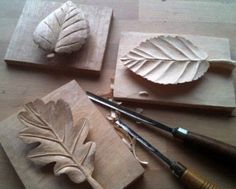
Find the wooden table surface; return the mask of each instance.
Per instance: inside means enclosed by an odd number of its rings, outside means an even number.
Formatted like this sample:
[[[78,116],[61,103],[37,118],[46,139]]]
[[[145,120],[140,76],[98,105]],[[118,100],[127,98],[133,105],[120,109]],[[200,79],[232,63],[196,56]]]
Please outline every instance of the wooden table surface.
[[[27,102],[43,96],[62,85],[75,78],[83,88],[99,94],[104,94],[110,92],[110,81],[114,74],[120,34],[121,31],[158,32],[193,34],[220,37],[225,37],[230,39],[232,59],[236,59],[236,2],[232,0],[161,0],[73,0],[76,2],[101,6],[107,6],[113,8],[113,18],[102,71],[100,77],[90,78],[87,76],[73,75],[66,73],[54,73],[50,71],[41,71],[33,69],[25,69],[6,65],[3,59],[12,34],[25,2],[24,0],[0,0],[0,55],[1,59],[0,68],[0,120],[3,120],[18,110]],[[191,110],[183,110],[157,106],[153,107],[138,105],[144,107],[144,115],[147,115],[173,127],[180,126],[215,138],[236,146],[236,118],[209,112],[202,112]],[[174,159],[179,160],[216,183],[222,188],[228,189],[235,188],[236,184],[236,172],[235,170],[217,163],[204,155],[198,153],[192,149],[185,148],[180,144],[166,135],[154,129],[146,129],[136,125],[131,124],[133,128],[139,132],[168,156]],[[142,159],[150,161],[143,177],[136,181],[130,188],[142,188],[179,189],[183,187],[158,160],[154,158],[138,145],[137,148],[137,153]],[[7,189],[19,189],[24,188],[1,147],[0,148],[0,188]],[[100,108],[105,114],[105,110]],[[130,105],[134,108],[138,107]]]

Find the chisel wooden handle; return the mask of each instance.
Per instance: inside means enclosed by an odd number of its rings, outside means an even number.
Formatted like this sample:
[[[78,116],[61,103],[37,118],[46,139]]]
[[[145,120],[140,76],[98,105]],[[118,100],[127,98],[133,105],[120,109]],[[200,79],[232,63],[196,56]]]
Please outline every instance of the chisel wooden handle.
[[[198,174],[197,174],[192,171],[191,171],[185,167],[185,166],[178,162],[175,162],[171,168],[174,175],[186,186],[190,189],[219,189],[219,187],[214,184],[210,182],[209,181]]]
[[[183,174],[181,178],[180,179],[181,182],[186,186],[191,189],[219,189],[219,187],[218,187],[214,184],[210,182],[201,176],[187,169]]]
[[[181,139],[188,145],[199,147],[207,151],[208,152],[216,154],[214,155],[218,155],[223,159],[224,157],[227,162],[227,160],[236,161],[236,147],[217,140],[213,139],[209,137],[205,136],[192,132],[186,130],[181,128],[176,128],[174,132],[173,133],[174,136]]]

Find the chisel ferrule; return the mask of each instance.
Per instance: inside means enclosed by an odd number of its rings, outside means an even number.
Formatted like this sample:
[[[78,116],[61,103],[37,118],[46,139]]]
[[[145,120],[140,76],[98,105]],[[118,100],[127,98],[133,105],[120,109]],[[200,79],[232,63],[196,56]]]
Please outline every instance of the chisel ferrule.
[[[184,129],[185,128],[177,127],[179,128],[174,128],[172,134],[176,137],[182,139],[184,139],[188,134],[188,130]]]
[[[186,167],[180,163],[178,162],[173,161],[171,166],[170,167],[170,168],[172,172],[177,178],[181,178],[185,171],[186,171]]]

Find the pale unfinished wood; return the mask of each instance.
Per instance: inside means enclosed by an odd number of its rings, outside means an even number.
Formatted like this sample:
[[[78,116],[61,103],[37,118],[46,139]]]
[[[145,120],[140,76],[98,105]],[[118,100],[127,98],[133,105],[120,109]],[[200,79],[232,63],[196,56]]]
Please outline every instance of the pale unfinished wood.
[[[190,82],[198,79],[203,76],[209,67],[209,63],[207,60],[208,54],[201,49],[200,49],[187,39],[183,37],[176,35],[160,35],[153,38],[146,39],[146,41],[142,42],[138,46],[131,50],[123,57],[121,59],[125,66],[136,74],[154,83],[165,84],[174,84]]]
[[[87,140],[95,141],[97,147],[94,166],[96,167],[93,173],[93,177],[105,188],[123,188],[132,182],[141,175],[143,174],[143,169],[137,161],[136,161],[131,153],[115,132],[111,125],[106,120],[89,99],[75,81],[71,81],[71,82],[54,91],[45,97],[43,98],[44,102],[61,99],[65,100],[70,105],[72,112],[74,122],[78,122],[81,117],[83,117],[89,120],[90,132]],[[80,185],[72,184],[72,182],[67,178],[61,176],[56,178],[51,171],[51,169],[47,170],[41,169],[36,166],[24,157],[30,148],[25,145],[17,136],[19,132],[24,126],[16,119],[16,114],[1,123],[0,130],[0,141],[16,171],[26,188],[68,188],[78,188]],[[86,185],[81,185],[84,188],[89,187]]]
[[[159,1],[153,0],[140,0],[139,3],[140,8],[139,11],[139,18],[142,20],[168,21],[173,22],[171,21],[178,22],[195,22],[218,23],[228,23],[235,24],[236,12],[235,14],[236,3],[209,2],[197,1],[186,1],[181,0],[175,1],[168,1],[168,0],[164,2],[160,0]]]
[[[39,45],[39,47],[49,52],[54,53],[71,53],[74,51],[78,51],[86,41],[88,37],[89,33],[89,24],[85,16],[84,12],[80,9],[73,3],[71,1],[67,1],[58,8],[51,13],[38,24],[33,34],[33,39],[35,43]]]
[[[99,6],[105,6],[112,7],[114,11],[114,18],[112,22],[109,42],[103,66],[102,73],[98,79],[86,78],[79,75],[76,78],[84,89],[100,94],[104,94],[109,91],[110,79],[114,75],[114,71],[120,36],[120,31],[132,31],[160,33],[180,33],[229,38],[230,40],[232,58],[236,60],[236,41],[235,37],[236,25],[228,23],[227,24],[216,22],[190,22],[197,19],[191,15],[198,16],[190,11],[188,6],[182,5],[182,9],[186,10],[185,16],[189,18],[189,22],[166,22],[165,18],[161,21],[148,21],[142,22],[138,21],[138,10],[142,8],[138,0],[79,0],[72,1]],[[0,37],[1,43],[0,47],[1,51],[0,78],[0,121],[19,110],[26,103],[46,94],[69,81],[76,76],[66,75],[61,75],[51,72],[38,71],[18,69],[14,67],[6,66],[3,61],[6,50],[25,1],[19,0],[1,0],[0,5],[1,24]],[[204,113],[180,109],[147,106],[143,106],[143,114],[158,120],[172,126],[178,126],[210,136],[231,144],[236,146],[236,119],[214,114]],[[130,124],[137,131],[170,157],[183,161],[189,166],[208,177],[212,181],[219,183],[221,188],[234,189],[236,185],[235,170],[228,169],[203,155],[185,148],[157,131]],[[169,172],[163,165],[137,144],[137,155],[144,160],[148,160],[150,166],[145,172],[144,176],[128,188],[143,189],[154,189],[158,188],[173,189],[183,189],[183,187]],[[0,167],[1,171],[0,180],[0,188],[9,189],[17,188],[24,189],[19,184],[15,178],[9,162],[0,158]],[[208,13],[212,12],[213,17],[217,15],[214,11],[214,6],[211,6],[216,0],[207,0],[212,2],[205,5],[209,8]],[[233,10],[228,10],[227,14],[222,21],[228,22],[230,14]],[[236,0],[217,0],[223,2],[228,3]],[[158,0],[164,3],[177,0]],[[203,15],[204,9],[200,9],[198,15]],[[140,104],[134,103],[133,108],[140,107]],[[175,11],[169,12],[174,18]],[[106,115],[105,109],[99,108]],[[65,2],[61,0],[56,0],[59,2]],[[149,15],[149,10],[145,12]],[[0,153],[3,154],[1,147]],[[168,17],[171,15],[164,14]],[[153,5],[157,0],[153,1]]]
[[[90,30],[90,34],[88,39],[85,45],[79,51],[72,54],[66,55],[58,55],[52,60],[47,60],[46,55],[48,53],[37,47],[37,46],[33,41],[33,33],[38,23],[50,13],[57,8],[60,7],[61,3],[50,2],[42,1],[37,1],[27,0],[24,8],[11,39],[8,49],[5,56],[5,61],[9,64],[13,64],[21,66],[29,66],[39,68],[52,69],[56,69],[63,70],[69,72],[71,71],[76,72],[89,72],[98,74],[101,69],[108,35],[109,31],[110,23],[112,15],[112,8],[106,8],[77,4],[78,8],[79,8],[85,12],[89,23]]]
[[[96,150],[96,143],[91,141],[85,141],[89,133],[89,120],[82,117],[77,123],[73,123],[72,113],[69,105],[64,100],[60,99],[57,102],[51,101],[45,104],[42,100],[38,99],[33,102],[30,102],[25,105],[25,110],[21,111],[17,116],[19,121],[27,127],[21,130],[18,136],[26,143],[30,144],[39,142],[40,144],[31,150],[26,157],[40,166],[44,166],[51,163],[55,162],[54,169],[54,173],[57,177],[65,173],[74,183],[81,183],[87,180],[94,189],[100,189],[104,188],[91,176],[94,170],[94,158]]]
[[[121,37],[116,69],[114,89],[114,96],[117,100],[134,101],[178,106],[202,108],[209,108],[220,109],[228,111],[232,111],[235,106],[235,98],[233,80],[231,75],[231,71],[227,71],[216,69],[210,69],[202,79],[189,84],[172,86],[165,86],[152,83],[130,72],[123,64],[120,59],[122,57],[144,40],[154,37],[159,34],[138,33],[126,32]],[[219,38],[215,38],[200,36],[183,35],[193,42],[197,46],[207,52],[209,59],[230,59],[229,43],[227,39]],[[139,91],[148,91],[148,96],[139,95]]]

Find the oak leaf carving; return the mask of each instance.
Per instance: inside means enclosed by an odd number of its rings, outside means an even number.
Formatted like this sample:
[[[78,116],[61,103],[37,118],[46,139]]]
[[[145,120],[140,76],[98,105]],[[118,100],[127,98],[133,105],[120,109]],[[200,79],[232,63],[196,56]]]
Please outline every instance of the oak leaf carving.
[[[20,131],[19,136],[25,143],[33,143],[38,142],[40,144],[28,153],[27,157],[35,163],[42,166],[50,163],[55,162],[54,169],[54,174],[57,176],[63,174],[67,174],[72,181],[76,183],[80,183],[86,180],[90,183],[92,187],[98,189],[102,188],[98,182],[92,178],[92,173],[94,169],[94,157],[96,148],[96,144],[93,142],[88,142],[84,143],[89,132],[88,120],[81,118],[76,125],[73,125],[73,120],[70,107],[64,100],[58,100],[56,103],[52,101],[46,104],[41,100],[36,100],[25,105],[25,111],[23,111],[18,114],[18,118],[26,127]]]
[[[89,33],[89,27],[88,23],[82,10],[78,8],[75,4],[70,1],[67,1],[60,7],[54,11],[41,21],[36,28],[33,35],[33,41],[37,44],[43,49],[49,52],[64,53],[70,53],[79,50],[86,41],[88,37]]]
[[[195,46],[195,45],[185,38],[180,36],[172,36],[160,35],[160,36],[149,39],[144,42],[141,42],[139,46],[128,52],[121,60],[127,68],[136,74],[152,82],[162,84],[175,84],[189,82],[196,80],[203,76],[209,67],[209,63],[207,60],[207,53]]]

